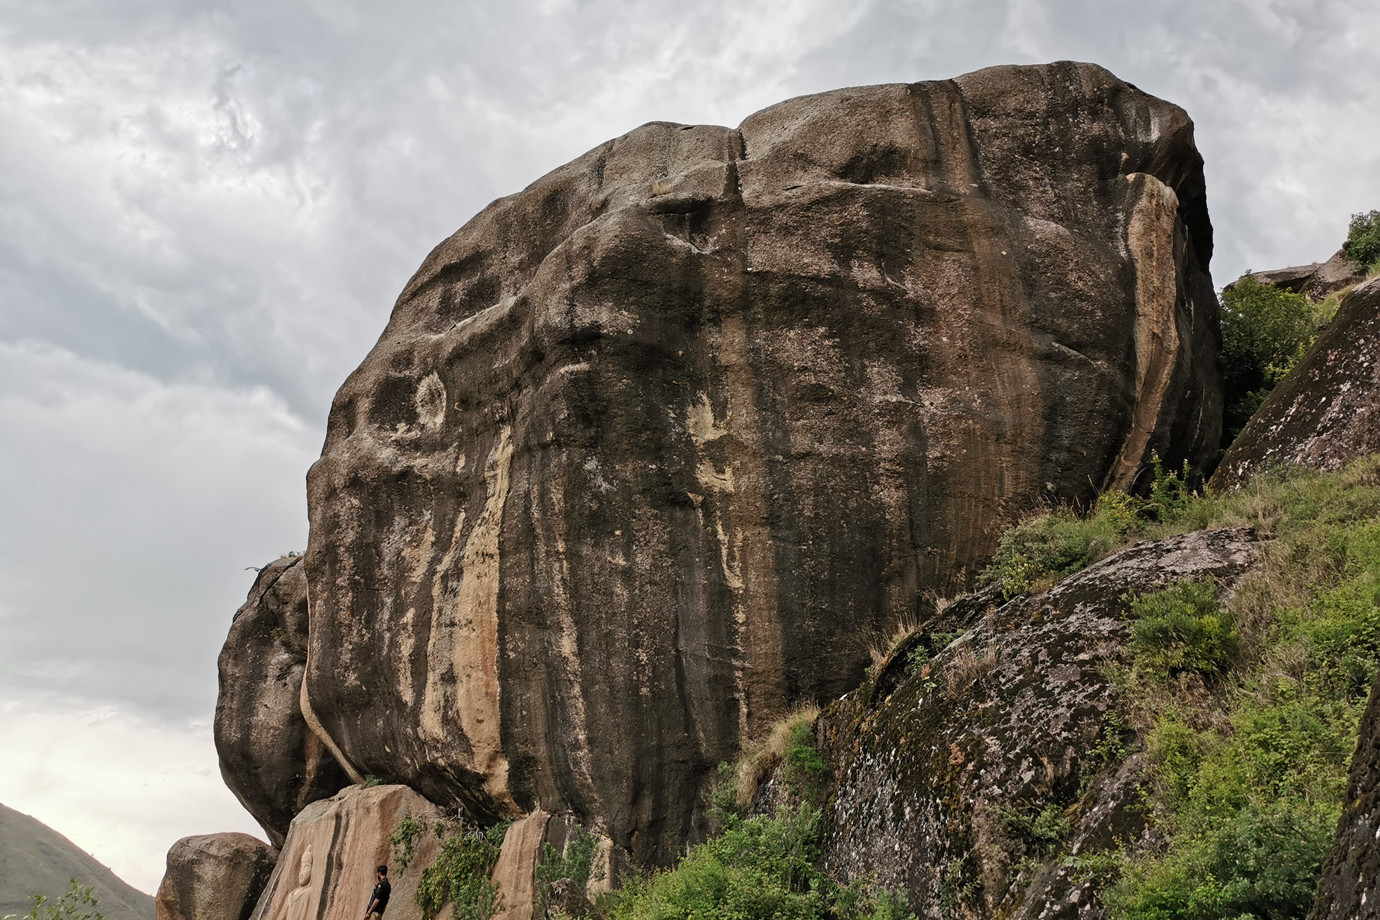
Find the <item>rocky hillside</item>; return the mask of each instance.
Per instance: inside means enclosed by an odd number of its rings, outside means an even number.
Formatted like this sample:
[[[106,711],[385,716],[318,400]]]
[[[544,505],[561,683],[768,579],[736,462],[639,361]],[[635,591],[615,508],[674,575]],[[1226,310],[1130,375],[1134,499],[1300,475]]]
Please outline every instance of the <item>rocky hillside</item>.
[[[303,920],[362,908],[376,863],[394,869],[394,920],[448,912],[468,920],[590,913],[595,894],[669,864],[727,819],[730,833],[692,858],[707,882],[637,882],[599,905],[620,920],[655,916],[688,890],[736,892],[754,903],[742,916],[1101,916],[1104,896],[1132,905],[1142,889],[1110,889],[1106,865],[1196,867],[1169,830],[1189,806],[1152,791],[1158,700],[1204,732],[1236,718],[1224,680],[1245,680],[1234,649],[1205,665],[1160,651],[1165,691],[1128,709],[1124,679],[1144,677],[1137,597],[1198,590],[1230,612],[1288,514],[1242,513],[1211,528],[1187,493],[1215,459],[1221,427],[1220,339],[1201,160],[1186,113],[1088,64],[989,68],[948,81],[851,89],[786,101],[729,128],[651,123],[600,147],[486,209],[433,251],[402,293],[376,347],[336,395],[322,456],[308,475],[309,548],[262,570],[221,654],[216,736],[224,777],[278,849],[213,836],[174,846],[160,918]],[[744,795],[783,824],[708,809],[719,770],[773,730],[801,751],[809,795],[785,755],[764,767]],[[1088,524],[1067,510],[1015,538],[1001,534],[1032,511],[1053,506],[1094,508]],[[753,847],[771,844],[791,870],[782,890],[754,867]],[[996,580],[983,591],[941,604],[968,589],[997,553]],[[1237,621],[1199,610],[1195,627],[1229,634]],[[1136,533],[1154,540],[1099,563]],[[1195,734],[1205,758],[1222,738]],[[888,634],[909,637],[879,655]]]
[[[52,902],[69,889],[71,879],[76,878],[82,886],[93,886],[98,910],[109,920],[151,920],[155,913],[153,899],[122,881],[107,868],[65,837],[32,817],[0,805],[0,915],[26,915],[34,905],[30,895],[36,892],[44,893]]]

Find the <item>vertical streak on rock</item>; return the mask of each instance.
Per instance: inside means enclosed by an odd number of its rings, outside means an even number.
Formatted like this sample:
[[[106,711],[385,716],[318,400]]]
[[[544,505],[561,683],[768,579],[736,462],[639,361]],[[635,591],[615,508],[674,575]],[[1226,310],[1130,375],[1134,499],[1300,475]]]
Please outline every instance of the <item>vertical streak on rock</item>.
[[[1136,362],[1136,390],[1130,429],[1103,488],[1130,488],[1141,465],[1162,412],[1165,394],[1171,381],[1180,343],[1176,322],[1178,260],[1174,242],[1179,201],[1173,189],[1146,173],[1127,175],[1130,195],[1134,196],[1126,231],[1126,244],[1136,277],[1134,343]]]
[[[465,514],[458,515],[452,543],[437,571],[433,594],[433,627],[428,647],[428,666],[419,726],[425,742],[436,746],[454,741],[446,726],[451,719],[458,719],[460,734],[470,745],[470,768],[485,777],[485,790],[499,802],[513,805],[507,786],[507,763],[501,744],[498,668],[498,601],[500,551],[499,540],[504,506],[508,497],[512,451],[511,426],[504,425],[484,467],[486,498],[484,508],[466,537],[460,555],[458,587],[442,583],[455,570],[454,561],[465,526]],[[447,683],[455,687],[449,695],[446,690]],[[436,660],[449,655],[449,661]]]
[[[737,576],[726,570],[725,576],[733,590],[734,617],[739,631],[739,727],[742,738],[750,737],[755,730],[785,712],[783,642],[772,537],[767,518],[767,472],[762,443],[762,424],[759,416],[757,383],[750,361],[747,325],[740,313],[724,316],[721,329],[722,362],[728,394],[729,472],[731,477],[726,504],[728,524],[728,537],[735,549]]]
[[[549,514],[538,514],[532,525],[538,529],[547,524],[557,569],[551,582],[550,595],[546,600],[547,609],[554,614],[556,627],[552,649],[558,657],[557,668],[562,671],[568,691],[560,701],[570,712],[569,724],[575,730],[563,739],[565,756],[573,774],[572,779],[581,796],[589,800],[596,799],[597,793],[592,773],[588,733],[590,725],[586,711],[584,675],[580,656],[579,631],[575,618],[569,590],[570,582],[568,551],[565,529],[568,522],[562,476],[550,475],[545,490],[534,489],[536,502],[541,500],[543,490],[550,505]],[[556,784],[561,786],[560,777],[555,777]]]

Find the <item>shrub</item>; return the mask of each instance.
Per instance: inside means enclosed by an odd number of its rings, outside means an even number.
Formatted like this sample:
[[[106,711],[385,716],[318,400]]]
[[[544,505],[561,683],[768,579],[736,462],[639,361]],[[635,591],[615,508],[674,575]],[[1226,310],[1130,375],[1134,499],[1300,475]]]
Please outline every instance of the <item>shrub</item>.
[[[416,900],[425,918],[433,917],[447,902],[452,903],[455,920],[489,920],[499,907],[498,893],[490,878],[502,841],[511,822],[501,822],[486,830],[469,827],[456,828],[446,837],[434,862],[423,872],[416,894]]]
[[[1344,256],[1359,269],[1365,270],[1380,260],[1380,210],[1373,210],[1369,212],[1353,214],[1350,222],[1348,235],[1343,247]]]
[[[1293,366],[1317,337],[1318,325],[1312,308],[1307,298],[1259,281],[1248,273],[1222,293],[1222,350],[1220,360],[1224,391],[1224,414],[1223,447],[1228,446],[1248,421],[1264,398]]]
[[[773,725],[764,739],[748,748],[733,767],[720,767],[720,792],[711,791],[711,807],[716,810],[742,814],[749,808],[761,784],[774,769],[780,768],[779,776],[787,792],[798,800],[820,806],[827,778],[827,767],[814,749],[813,726],[819,712],[818,707],[806,704]],[[731,800],[726,793],[728,788],[732,791]]]
[[[389,838],[391,851],[399,871],[405,871],[415,855],[416,843],[426,829],[425,824],[407,811]]]
[[[870,893],[860,886],[839,886],[817,868],[819,813],[805,804],[796,809],[781,809],[776,815],[730,820],[722,835],[692,848],[673,868],[631,881],[600,905],[609,920],[688,920],[694,918],[801,920],[914,920],[902,898],[891,892]]]
[[[589,883],[595,850],[595,838],[583,828],[577,825],[560,853],[549,843],[542,843],[542,858],[534,873],[537,890],[537,917],[545,916],[547,900],[554,884],[563,880],[571,882],[575,888],[583,891]]]
[[[1210,677],[1226,670],[1237,647],[1238,634],[1231,614],[1217,604],[1217,587],[1209,581],[1186,581],[1160,591],[1131,599],[1132,628],[1130,646],[1139,672],[1162,680],[1186,671],[1195,671]]]
[[[77,878],[70,878],[69,889],[51,901],[46,894],[34,893],[29,896],[34,904],[26,915],[6,915],[4,920],[104,920],[104,915],[97,909],[98,899],[95,895],[93,885],[81,885]]]

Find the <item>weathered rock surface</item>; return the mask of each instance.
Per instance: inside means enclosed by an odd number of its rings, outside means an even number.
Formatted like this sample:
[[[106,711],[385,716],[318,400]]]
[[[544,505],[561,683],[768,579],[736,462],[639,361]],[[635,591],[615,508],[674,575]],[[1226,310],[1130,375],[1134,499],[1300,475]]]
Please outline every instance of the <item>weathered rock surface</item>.
[[[277,850],[249,835],[238,833],[223,833],[182,838],[173,845],[167,856],[167,869],[156,896],[156,920],[248,920],[273,870],[277,857]]]
[[[1238,488],[1256,474],[1272,466],[1301,465],[1328,471],[1338,469],[1351,459],[1380,450],[1380,279],[1373,279],[1349,292],[1343,299],[1336,316],[1311,349],[1263,403],[1228,450],[1211,481],[1212,488],[1227,490]]]
[[[434,833],[424,832],[417,837],[413,857],[405,870],[392,858],[391,836],[408,814],[429,828],[445,817],[442,811],[412,790],[397,786],[350,786],[331,798],[308,804],[293,821],[276,866],[252,914],[252,920],[325,920],[329,918],[362,919],[375,883],[375,867],[389,864],[392,892],[386,915],[391,920],[423,920],[415,896],[423,871],[433,863],[442,843]]]
[[[1029,828],[1042,811],[1067,820],[1066,854],[1078,858],[1136,840],[1144,830],[1144,817],[1138,810],[1140,777],[1134,739],[1116,716],[1117,691],[1109,681],[1107,665],[1125,661],[1127,592],[1145,593],[1185,579],[1212,578],[1230,587],[1259,558],[1259,542],[1249,530],[1216,530],[1137,545],[1066,579],[1043,595],[1021,596],[999,607],[964,602],[974,625],[921,667],[908,660],[910,648],[902,647],[871,683],[825,710],[815,728],[822,752],[835,771],[837,788],[825,811],[825,866],[848,879],[865,878],[906,892],[920,917],[1098,917],[1098,881],[1080,876],[1073,861],[1045,848]]]
[[[1351,763],[1348,786],[1335,840],[1322,870],[1317,897],[1308,920],[1374,920],[1380,916],[1380,676],[1376,677],[1362,722],[1357,748]]]
[[[799,699],[832,700],[863,677],[867,639],[900,617],[926,614],[926,591],[953,589],[988,558],[1003,523],[1041,500],[1070,501],[1132,482],[1153,449],[1174,464],[1207,460],[1219,433],[1215,300],[1207,267],[1212,245],[1201,167],[1186,114],[1089,64],[985,69],[950,81],[858,88],[791,100],[750,116],[739,129],[652,123],[604,145],[489,207],[434,251],[406,287],[376,348],[335,397],[323,456],[309,474],[311,634],[303,697],[307,717],[353,776],[384,775],[482,820],[539,808],[595,823],[640,863],[664,863],[702,830],[700,785],[713,766]]]
[[[299,702],[308,644],[308,603],[305,573],[300,556],[284,556],[259,571],[246,601],[236,614],[219,658],[219,691],[213,732],[225,783],[276,844],[281,846],[292,819],[306,804],[332,795],[352,782],[304,720]]]

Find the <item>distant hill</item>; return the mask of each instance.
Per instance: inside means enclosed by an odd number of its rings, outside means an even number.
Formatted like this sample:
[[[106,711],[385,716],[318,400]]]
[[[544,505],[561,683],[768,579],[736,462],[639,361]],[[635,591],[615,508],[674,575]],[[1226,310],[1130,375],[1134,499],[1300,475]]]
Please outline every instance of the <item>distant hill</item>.
[[[92,885],[98,901],[97,909],[109,920],[151,920],[155,915],[154,899],[125,883],[106,867],[65,837],[33,818],[0,804],[0,917],[9,914],[26,914],[32,906],[30,893],[40,891],[54,898],[68,890],[71,878],[78,878],[83,885]]]

